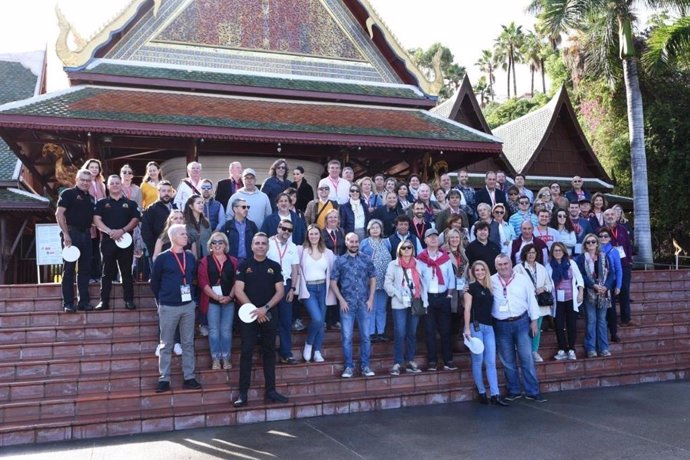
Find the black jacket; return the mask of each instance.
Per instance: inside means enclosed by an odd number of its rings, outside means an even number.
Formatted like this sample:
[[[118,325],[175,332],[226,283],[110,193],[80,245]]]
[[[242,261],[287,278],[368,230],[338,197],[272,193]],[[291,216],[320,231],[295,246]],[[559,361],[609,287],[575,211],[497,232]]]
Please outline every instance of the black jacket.
[[[142,238],[147,248],[149,255],[153,255],[155,244],[157,239],[161,234],[165,226],[166,220],[171,212],[165,204],[160,201],[156,201],[149,206],[143,213],[141,223],[141,232]],[[171,201],[172,209],[176,209],[175,205]]]
[[[303,179],[299,187],[297,187],[294,181],[291,186],[297,188],[297,200],[295,206],[298,209],[303,212],[305,212],[308,203],[314,199],[314,191],[311,185],[307,183],[306,179]]]
[[[239,234],[235,225],[235,220],[234,218],[227,221],[222,229],[228,239],[229,245],[228,254],[236,258],[238,257],[239,241]],[[246,218],[245,237],[245,245],[247,257],[252,256],[251,241],[253,237],[258,231],[256,224],[252,221]]]

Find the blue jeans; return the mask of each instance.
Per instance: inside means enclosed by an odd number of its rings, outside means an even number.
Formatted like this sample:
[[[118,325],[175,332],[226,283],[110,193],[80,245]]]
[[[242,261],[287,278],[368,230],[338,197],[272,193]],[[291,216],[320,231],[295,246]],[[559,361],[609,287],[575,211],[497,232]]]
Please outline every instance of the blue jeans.
[[[374,304],[372,312],[370,313],[369,330],[369,334],[372,335],[376,333],[381,334],[385,334],[386,318],[386,309],[388,297],[384,289],[377,289],[374,294]]]
[[[356,318],[360,334],[360,363],[362,369],[369,366],[371,347],[370,338],[368,333],[369,327],[368,323],[369,319],[369,314],[365,302],[360,305],[350,304],[348,312],[340,311],[341,327],[341,335],[343,346],[343,352],[346,368],[354,368],[352,346],[352,342],[354,323]]]
[[[394,363],[402,365],[404,361],[409,362],[414,360],[416,349],[416,335],[420,317],[416,315],[411,315],[411,308],[405,308],[401,309],[392,309],[394,326]],[[403,362],[403,354],[405,355]]]
[[[531,350],[532,340],[529,336],[530,321],[526,313],[523,318],[513,321],[496,321],[494,329],[499,357],[504,367],[504,372],[506,380],[506,386],[509,393],[514,394],[521,394],[520,376],[517,368],[516,353],[519,357],[524,385],[525,393],[532,396],[540,394],[539,384]]]
[[[631,275],[632,266],[628,264],[622,266],[623,276],[621,290],[619,296],[612,296],[613,319],[616,317],[616,305],[618,302],[620,309],[620,319],[621,323],[628,323],[631,319],[630,291]]]
[[[232,344],[232,329],[235,308],[233,303],[222,305],[216,303],[210,302],[208,308],[207,316],[209,332],[208,336],[210,352],[212,359],[230,359]]]
[[[608,309],[604,308],[597,308],[596,305],[591,305],[587,301],[585,305],[586,315],[586,331],[584,344],[586,352],[595,351],[601,352],[609,349],[607,327],[607,322],[606,318]]]
[[[291,292],[291,280],[288,279],[285,285],[285,294],[279,303],[277,308],[278,320],[278,330],[280,341],[279,353],[282,358],[288,358],[293,356],[292,351],[292,301],[288,302],[286,299],[289,292]]]
[[[491,396],[499,395],[498,383],[496,365],[496,344],[493,326],[479,323],[479,331],[475,331],[474,326],[470,324],[471,336],[479,338],[484,344],[484,350],[483,354],[477,354],[471,353],[472,363],[472,371],[474,380],[479,393],[486,393],[482,372],[482,364],[486,367],[487,380],[489,384]]]
[[[326,314],[326,282],[319,284],[307,284],[307,290],[310,294],[310,298],[304,299],[303,303],[311,318],[310,323],[308,327],[306,343],[312,345],[314,351],[321,351],[324,334],[324,326]]]

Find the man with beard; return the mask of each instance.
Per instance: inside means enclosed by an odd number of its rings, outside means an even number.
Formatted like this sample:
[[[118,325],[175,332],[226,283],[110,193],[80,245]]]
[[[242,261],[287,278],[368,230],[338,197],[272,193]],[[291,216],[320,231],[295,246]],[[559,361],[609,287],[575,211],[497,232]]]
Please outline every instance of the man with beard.
[[[171,211],[176,208],[173,202],[173,190],[170,182],[166,180],[161,180],[157,186],[158,192],[158,200],[150,205],[144,212],[142,216],[141,227],[141,235],[147,249],[149,257],[153,256],[156,239],[160,237],[165,225],[166,220]]]

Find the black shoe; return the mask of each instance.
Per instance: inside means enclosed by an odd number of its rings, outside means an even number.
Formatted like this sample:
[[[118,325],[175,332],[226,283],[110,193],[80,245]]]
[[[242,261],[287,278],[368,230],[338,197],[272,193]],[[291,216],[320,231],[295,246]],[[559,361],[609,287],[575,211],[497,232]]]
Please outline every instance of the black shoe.
[[[280,362],[284,364],[293,365],[297,364],[297,360],[292,357],[281,357],[280,360]]]
[[[522,394],[518,393],[509,393],[504,399],[507,401],[513,401],[522,397]]]
[[[265,393],[267,394],[265,395],[266,399],[279,403],[286,403],[289,401],[288,397],[282,395],[275,390],[271,390]]]
[[[135,310],[136,308],[136,306],[133,301],[125,301],[125,308],[129,310]]]
[[[617,343],[619,343],[621,340],[619,336],[617,335],[615,335],[611,337],[611,341]]]
[[[155,391],[157,393],[161,393],[166,392],[171,390],[170,383],[167,381],[159,381]]]
[[[374,334],[373,334],[369,336],[370,340],[370,343],[377,343],[379,342],[379,338],[378,335]]]
[[[201,384],[195,379],[193,377],[192,379],[184,380],[183,387],[184,389],[197,390],[202,388]]]
[[[95,306],[94,310],[99,311],[107,310],[109,309],[109,305],[108,304],[101,301]]]
[[[248,403],[248,399],[246,394],[244,394],[240,393],[238,397],[233,403],[234,408],[245,407]]]
[[[429,362],[427,366],[427,371],[436,371],[437,369],[437,363],[435,362]]]
[[[379,341],[382,342],[387,342],[389,341],[388,337],[384,334],[379,334]]]
[[[94,307],[88,304],[82,304],[78,305],[77,309],[81,311],[89,311],[93,310]]]
[[[486,393],[480,393],[478,399],[480,404],[487,405],[489,404],[489,401],[487,397]],[[493,397],[492,398],[493,400]]]
[[[76,311],[76,310],[74,306],[75,305],[67,304],[63,307],[65,313],[75,313]]]
[[[535,395],[525,395],[525,398],[528,400],[534,401],[539,403],[543,403],[547,401],[541,394],[537,394]]]
[[[505,407],[507,407],[510,405],[499,395],[495,395],[497,396],[491,396],[491,404],[493,405],[497,405]]]

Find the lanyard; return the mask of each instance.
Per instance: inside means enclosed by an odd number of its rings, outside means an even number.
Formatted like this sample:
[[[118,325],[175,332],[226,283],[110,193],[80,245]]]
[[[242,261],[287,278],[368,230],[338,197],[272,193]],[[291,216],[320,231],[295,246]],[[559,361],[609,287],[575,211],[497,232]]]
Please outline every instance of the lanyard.
[[[616,245],[620,244],[618,243],[618,239],[617,237],[619,232],[617,226],[610,229],[613,236],[613,240],[616,244]]]
[[[223,265],[216,257],[214,254],[212,257],[218,270],[219,275],[218,278],[217,285],[220,285],[222,275],[222,271]]]
[[[183,276],[183,284],[187,286],[186,277],[186,259],[184,251],[182,253],[182,261],[181,263],[176,253],[171,251],[171,252],[175,259],[179,268],[180,268],[181,272]]]
[[[277,239],[274,239],[275,245],[276,243],[276,248],[278,252],[279,259],[282,271],[283,264],[282,266],[283,259],[287,250],[288,246],[287,242],[285,245],[285,247],[281,254],[280,248],[280,244],[279,244]]]
[[[423,234],[425,229],[426,223],[424,220],[422,223],[422,230],[421,234],[420,231],[418,229],[418,224],[413,221],[413,227],[415,231],[415,232],[420,240],[423,240]]]
[[[331,179],[329,175],[329,180],[334,187],[334,190],[337,197],[338,188],[339,180],[340,179],[335,180]]]
[[[337,237],[336,230],[327,230],[329,237],[332,240],[333,244],[333,249],[336,250],[337,246]]]
[[[131,199],[131,185],[127,187],[123,186],[122,188],[126,195],[127,199]]]
[[[498,277],[500,282],[503,287],[503,295],[506,299],[507,297],[507,289],[508,287],[514,279],[514,274],[513,274],[506,284],[500,276]]]

